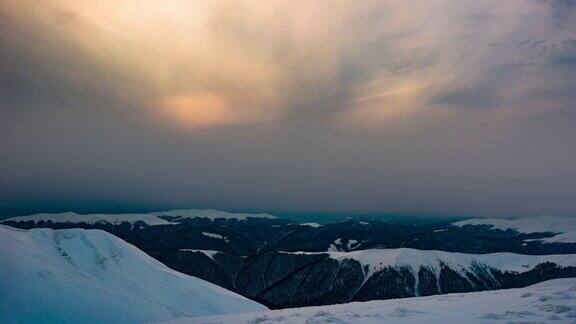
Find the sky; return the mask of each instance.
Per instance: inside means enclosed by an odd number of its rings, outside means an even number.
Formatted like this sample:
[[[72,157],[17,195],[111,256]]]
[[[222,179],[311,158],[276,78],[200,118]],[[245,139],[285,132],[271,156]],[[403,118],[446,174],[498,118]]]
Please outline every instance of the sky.
[[[576,215],[576,1],[566,0],[293,0],[289,1],[119,0],[0,0],[0,215],[53,210],[124,211],[197,207],[246,211],[432,215],[466,215],[507,217],[541,215]]]

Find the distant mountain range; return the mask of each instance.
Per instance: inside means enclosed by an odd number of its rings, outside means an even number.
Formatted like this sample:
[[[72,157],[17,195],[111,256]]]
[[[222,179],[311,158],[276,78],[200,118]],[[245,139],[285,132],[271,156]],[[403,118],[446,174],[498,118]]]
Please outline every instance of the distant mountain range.
[[[517,219],[479,218],[460,221],[452,223],[457,226],[467,227],[483,227],[495,230],[509,231],[509,230],[528,235],[535,233],[543,233],[552,234],[540,239],[533,239],[548,243],[576,243],[576,221],[572,218],[564,217],[543,216],[536,217]]]

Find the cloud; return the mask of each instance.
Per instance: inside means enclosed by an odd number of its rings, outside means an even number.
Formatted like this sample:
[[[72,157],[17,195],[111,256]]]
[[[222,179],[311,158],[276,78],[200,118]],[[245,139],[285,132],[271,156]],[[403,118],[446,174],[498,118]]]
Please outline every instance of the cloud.
[[[574,213],[576,209],[570,196],[576,192],[572,163],[576,157],[573,146],[576,97],[575,30],[576,16],[570,1],[422,0],[362,1],[245,1],[125,0],[120,2],[76,0],[5,0],[0,5],[0,147],[5,156],[0,162],[2,186],[0,197],[6,206],[44,201],[63,204],[67,201],[126,201],[128,205],[183,206],[248,209],[431,213],[511,214]]]

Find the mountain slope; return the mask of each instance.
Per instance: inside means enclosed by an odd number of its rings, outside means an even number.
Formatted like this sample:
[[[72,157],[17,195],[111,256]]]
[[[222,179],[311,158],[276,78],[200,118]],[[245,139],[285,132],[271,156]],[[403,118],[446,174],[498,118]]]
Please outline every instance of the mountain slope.
[[[477,218],[469,219],[453,223],[454,225],[462,227],[465,226],[486,226],[492,229],[507,230],[513,230],[523,234],[540,233],[551,233],[556,235],[539,240],[543,242],[556,243],[576,243],[576,220],[572,217],[541,216],[539,217],[533,217],[517,219],[487,218]]]
[[[511,253],[498,253],[482,255],[402,248],[398,249],[379,249],[348,252],[277,252],[247,257],[212,251],[204,251],[184,249],[170,254],[162,260],[169,267],[210,281],[258,301],[272,308],[283,308],[396,298],[522,287],[553,278],[576,277],[576,254],[566,255],[523,255]]]
[[[197,278],[173,271],[133,246],[110,234],[99,230],[68,229],[55,231],[48,229],[20,230],[0,225],[0,302],[0,323],[82,323],[86,322],[103,323],[128,323],[164,320],[186,316],[234,313],[264,310],[263,306],[234,293]]]
[[[482,292],[411,298],[392,300],[354,303],[339,305],[288,309],[235,315],[201,317],[171,321],[170,324],[201,323],[232,323],[236,324],[247,323],[284,323],[288,324],[313,323],[456,323],[542,323],[546,322],[571,323],[576,317],[576,279],[556,279],[525,288]]]
[[[351,259],[356,260],[368,268],[368,276],[387,267],[407,267],[416,272],[421,268],[426,268],[436,274],[440,274],[442,267],[448,267],[460,273],[473,272],[480,268],[492,269],[503,272],[515,272],[520,273],[534,269],[537,265],[545,263],[553,263],[563,268],[568,267],[576,267],[576,254],[564,255],[523,255],[505,252],[479,255],[462,253],[401,248],[402,249],[377,249],[346,252],[328,252],[331,258],[338,260]]]

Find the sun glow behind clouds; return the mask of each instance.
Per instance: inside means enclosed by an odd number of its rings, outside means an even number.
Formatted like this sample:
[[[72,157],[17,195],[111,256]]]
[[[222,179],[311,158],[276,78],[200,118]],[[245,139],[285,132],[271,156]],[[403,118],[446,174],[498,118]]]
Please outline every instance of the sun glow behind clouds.
[[[180,124],[181,127],[186,128],[206,127],[216,125],[229,124],[235,122],[237,118],[224,99],[215,94],[205,93],[200,93],[196,94],[165,97],[152,104],[152,109],[155,109],[157,114],[162,117],[168,117]]]
[[[401,120],[427,110],[455,102],[467,105],[484,101],[498,108],[520,107],[520,92],[532,92],[535,75],[528,73],[522,76],[524,87],[509,88],[508,94],[496,87],[489,95],[511,98],[509,103],[484,100],[468,94],[490,86],[483,86],[499,67],[521,63],[535,65],[546,61],[546,54],[519,46],[518,30],[527,30],[535,40],[546,36],[550,27],[540,22],[550,14],[537,5],[523,1],[489,1],[489,5],[471,1],[308,1],[246,1],[126,0],[122,1],[56,0],[23,1],[3,0],[1,15],[12,19],[13,37],[20,45],[35,53],[72,83],[82,83],[81,87],[98,87],[142,110],[151,109],[153,118],[186,129],[277,120],[296,112],[300,115],[319,105],[327,106],[339,121],[357,126],[380,125]],[[546,52],[563,45],[561,41],[546,39],[552,43],[541,46]],[[559,39],[571,36],[557,33]],[[77,63],[75,67],[68,66],[73,61]]]
[[[154,118],[161,116],[168,122],[173,122],[184,129],[246,122],[269,119],[279,111],[278,85],[282,80],[281,68],[271,59],[250,46],[230,37],[215,13],[218,2],[173,0],[169,1],[135,0],[117,1],[98,1],[76,0],[42,1],[32,2],[9,1],[2,5],[3,14],[18,22],[25,32],[15,31],[33,40],[19,44],[47,60],[45,64],[54,65],[56,71],[72,82],[81,81],[84,86],[107,87],[110,93],[143,108],[152,108]],[[82,69],[73,71],[68,65],[71,60],[81,61]],[[254,14],[257,6],[245,7]],[[37,30],[49,31],[45,34],[39,34]],[[251,15],[250,19],[258,20],[258,16]]]
[[[136,106],[152,108],[152,116],[186,129],[274,120],[286,115],[294,102],[303,107],[322,98],[337,96],[340,87],[366,87],[362,84],[347,84],[339,70],[362,44],[381,36],[364,30],[348,30],[348,26],[364,16],[370,7],[388,6],[369,4],[365,7],[346,1],[341,2],[328,13],[326,9],[330,2],[321,1],[300,3],[274,2],[185,1],[181,0],[160,1],[144,0],[107,1],[69,0],[18,2],[9,0],[4,6],[6,13],[33,32],[38,30],[49,31],[44,35],[25,36],[50,44],[55,48],[39,55],[51,58],[47,63],[61,62],[59,71],[73,82],[80,80],[87,86],[107,87],[107,91]],[[376,93],[397,92],[395,98],[402,97],[398,104],[392,103],[393,115],[402,115],[404,97],[412,94],[406,91],[398,92],[394,88],[375,89]],[[72,55],[84,68],[72,71],[66,65]],[[46,46],[35,48],[35,41],[22,43],[37,53],[46,50]]]

